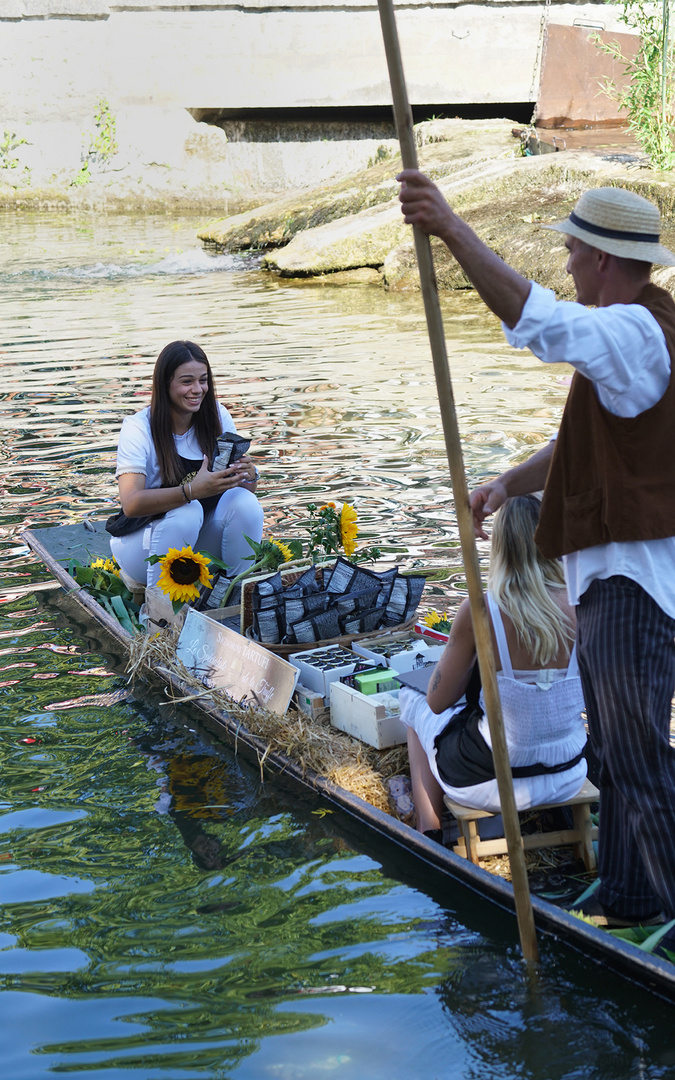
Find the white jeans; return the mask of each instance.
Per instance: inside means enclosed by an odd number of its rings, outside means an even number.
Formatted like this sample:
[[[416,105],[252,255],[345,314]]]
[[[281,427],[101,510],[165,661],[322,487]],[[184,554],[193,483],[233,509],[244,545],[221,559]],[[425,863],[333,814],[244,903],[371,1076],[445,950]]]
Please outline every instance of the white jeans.
[[[201,504],[196,500],[172,510],[142,529],[123,537],[111,537],[110,545],[112,554],[126,574],[140,582],[145,581],[148,586],[156,585],[161,569],[158,563],[151,565],[146,560],[152,554],[165,555],[170,548],[180,549],[189,544],[193,550],[208,551],[228,564],[228,575],[233,578],[252,564],[245,560],[252,552],[245,535],[259,543],[262,537],[263,510],[256,496],[245,488],[237,487],[224,492],[215,508],[205,516]]]

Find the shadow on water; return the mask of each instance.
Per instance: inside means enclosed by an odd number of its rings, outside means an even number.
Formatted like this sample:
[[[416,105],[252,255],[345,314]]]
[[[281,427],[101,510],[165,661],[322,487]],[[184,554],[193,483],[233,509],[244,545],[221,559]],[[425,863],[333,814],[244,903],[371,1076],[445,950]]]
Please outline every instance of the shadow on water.
[[[9,313],[2,332],[0,553],[0,1021],[4,1078],[30,1080],[67,1072],[98,1078],[284,1080],[423,1080],[608,1080],[636,1076],[648,1080],[674,1075],[669,1007],[637,992],[546,938],[536,991],[519,960],[513,918],[459,885],[451,886],[314,794],[283,778],[266,781],[188,709],[177,710],[146,684],[127,688],[123,658],[57,596],[19,538],[20,528],[76,521],[86,514],[107,514],[114,505],[114,445],[122,417],[146,404],[153,359],[168,339],[186,337],[200,341],[214,363],[221,397],[253,442],[268,527],[282,537],[302,534],[303,508],[316,497],[357,500],[363,542],[378,542],[399,564],[444,563],[448,575],[428,589],[426,604],[452,608],[464,591],[434,385],[418,297],[388,296],[375,289],[285,284],[242,262],[212,264],[195,245],[195,220],[48,217],[11,217],[0,245],[0,277]],[[565,400],[567,369],[546,368],[505,348],[498,327],[470,294],[443,302],[469,481],[473,483],[525,456],[550,435]]]

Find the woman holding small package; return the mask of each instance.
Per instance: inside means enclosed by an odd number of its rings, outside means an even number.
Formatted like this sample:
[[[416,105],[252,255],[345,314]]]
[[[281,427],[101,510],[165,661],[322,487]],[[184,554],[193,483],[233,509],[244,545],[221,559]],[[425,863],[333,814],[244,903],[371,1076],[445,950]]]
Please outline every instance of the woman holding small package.
[[[576,623],[574,609],[568,602],[561,563],[542,556],[533,540],[541,505],[536,495],[513,497],[495,514],[487,597],[507,745],[512,768],[517,809],[568,800],[580,790],[586,777],[584,704],[574,645]],[[499,812],[500,804],[482,695],[470,685],[477,677],[476,646],[468,599],[459,607],[446,648],[431,678],[426,696],[405,687],[400,692],[401,718],[408,727],[408,744],[417,829],[440,841],[444,793],[461,805]]]
[[[205,550],[226,562],[230,578],[244,570],[251,552],[246,535],[258,543],[262,538],[263,511],[255,494],[259,473],[247,453],[229,467],[210,470],[220,436],[226,432],[237,433],[230,413],[217,401],[210,364],[202,348],[189,341],[174,341],[161,351],[154,367],[151,405],[124,420],[119,437],[116,474],[122,510],[106,526],[112,535],[111,552],[124,572],[135,580],[155,585],[162,566],[146,562],[150,555],[164,556],[170,548]]]

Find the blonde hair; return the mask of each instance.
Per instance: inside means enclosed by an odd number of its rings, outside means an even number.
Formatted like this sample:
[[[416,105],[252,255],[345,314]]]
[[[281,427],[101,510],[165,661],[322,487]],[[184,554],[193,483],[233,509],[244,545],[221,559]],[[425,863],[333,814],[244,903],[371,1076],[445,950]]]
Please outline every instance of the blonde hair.
[[[510,498],[495,514],[488,579],[488,589],[499,607],[510,619],[520,641],[535,663],[546,667],[564,645],[570,650],[575,634],[573,624],[551,597],[548,589],[564,588],[565,583],[561,562],[543,557],[534,541],[534,534],[539,518],[540,502],[537,496],[527,495]]]

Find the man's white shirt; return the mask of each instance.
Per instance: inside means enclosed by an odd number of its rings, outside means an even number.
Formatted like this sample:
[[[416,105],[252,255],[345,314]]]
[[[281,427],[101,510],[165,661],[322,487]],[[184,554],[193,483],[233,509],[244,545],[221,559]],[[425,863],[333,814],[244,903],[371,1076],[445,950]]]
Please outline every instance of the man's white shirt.
[[[650,408],[660,400],[669,384],[671,364],[662,329],[648,310],[641,304],[617,304],[591,310],[576,302],[558,301],[551,291],[533,283],[518,324],[512,329],[502,324],[507,341],[516,348],[528,348],[545,363],[568,363],[594,383],[599,402],[610,412],[621,417],[633,417]],[[565,570],[570,602],[576,604],[594,579],[622,575],[639,583],[671,618],[675,618],[675,537],[658,540],[612,543],[588,548],[565,557]]]

